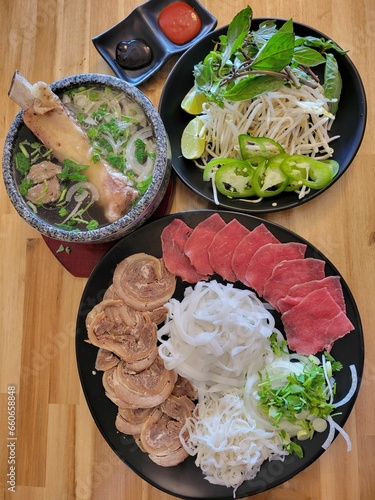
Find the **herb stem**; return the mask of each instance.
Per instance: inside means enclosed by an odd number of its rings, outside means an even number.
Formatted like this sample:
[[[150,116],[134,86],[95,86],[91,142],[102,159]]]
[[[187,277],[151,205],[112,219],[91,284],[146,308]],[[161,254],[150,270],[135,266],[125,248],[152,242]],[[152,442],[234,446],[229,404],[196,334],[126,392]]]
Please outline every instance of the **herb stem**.
[[[238,71],[234,72],[230,75],[222,79],[220,83],[220,87],[228,85],[232,81],[238,78],[241,78],[246,76],[255,75],[273,76],[287,81],[291,79],[289,77],[286,73],[272,71],[268,70],[248,70],[244,71]]]

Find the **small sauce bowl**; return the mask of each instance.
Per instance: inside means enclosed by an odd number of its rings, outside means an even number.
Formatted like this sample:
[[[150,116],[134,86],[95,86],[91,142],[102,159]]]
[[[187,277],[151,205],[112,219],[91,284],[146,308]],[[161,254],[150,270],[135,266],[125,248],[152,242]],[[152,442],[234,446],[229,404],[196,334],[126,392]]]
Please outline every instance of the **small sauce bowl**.
[[[135,9],[124,19],[113,27],[92,39],[93,44],[103,58],[111,68],[115,75],[133,85],[138,85],[149,78],[163,66],[172,55],[181,54],[215,28],[218,20],[196,0],[184,0],[196,13],[202,23],[198,34],[185,43],[177,44],[167,37],[161,28],[158,20],[161,12],[167,7],[177,2],[174,0],[152,0],[140,5]],[[116,55],[119,44],[131,42],[135,40],[140,40],[152,51],[152,58],[145,64],[140,64],[137,68],[122,67]]]

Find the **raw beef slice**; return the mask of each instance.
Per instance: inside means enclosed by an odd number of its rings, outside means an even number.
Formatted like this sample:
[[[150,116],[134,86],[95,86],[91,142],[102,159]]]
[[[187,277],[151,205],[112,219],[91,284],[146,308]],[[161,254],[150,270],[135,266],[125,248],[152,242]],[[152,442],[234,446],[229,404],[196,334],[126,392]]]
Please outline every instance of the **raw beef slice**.
[[[209,261],[208,252],[208,248],[218,231],[223,228],[226,224],[220,215],[215,213],[201,222],[195,227],[187,240],[184,248],[184,252],[197,272],[203,275],[211,275],[214,271]]]
[[[219,274],[224,279],[230,282],[236,282],[236,276],[232,268],[232,257],[236,247],[243,238],[249,233],[248,229],[235,219],[233,219],[228,223],[218,232],[208,248],[208,254],[210,263],[215,273]]]
[[[277,309],[282,313],[283,313],[295,306],[305,297],[314,290],[322,288],[326,288],[331,295],[343,311],[346,312],[346,307],[340,277],[338,276],[328,276],[320,280],[314,280],[292,286],[288,291],[288,295],[277,302]]]
[[[245,277],[251,287],[261,296],[263,295],[264,285],[271,275],[276,265],[283,260],[289,260],[303,258],[307,247],[305,244],[293,242],[281,243],[272,244],[272,243],[261,246],[254,254],[247,267]]]
[[[297,305],[283,314],[281,318],[288,343],[290,349],[300,354],[306,355],[315,354],[324,350],[330,351],[334,342],[354,329],[353,325],[337,303],[332,297],[326,288],[322,288],[314,291],[309,294]]]
[[[266,282],[264,286],[263,297],[278,310],[278,301],[286,296],[293,285],[308,282],[312,280],[322,280],[325,276],[324,268],[325,266],[325,261],[313,258],[303,258],[299,259],[285,260],[276,265],[270,277]]]
[[[184,252],[184,248],[187,240],[192,233],[192,229],[184,222],[180,219],[176,218],[164,228],[161,234],[161,238],[163,257],[165,265],[170,272],[175,275],[180,277],[184,281],[191,283],[195,283],[199,281],[208,279],[209,277],[199,274],[191,264],[189,259]]]
[[[239,242],[233,254],[232,261],[232,267],[237,279],[247,286],[250,286],[245,277],[247,266],[255,252],[262,246],[269,243],[280,243],[278,239],[268,230],[266,226],[262,223],[254,229]]]

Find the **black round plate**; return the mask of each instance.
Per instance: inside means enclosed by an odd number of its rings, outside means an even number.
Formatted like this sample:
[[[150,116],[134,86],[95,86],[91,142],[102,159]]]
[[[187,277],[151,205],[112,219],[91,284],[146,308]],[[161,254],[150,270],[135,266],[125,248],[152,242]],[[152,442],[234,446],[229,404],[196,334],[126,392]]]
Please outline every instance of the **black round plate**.
[[[86,342],[87,336],[85,325],[85,318],[92,307],[102,300],[103,294],[112,282],[112,278],[115,267],[123,259],[132,254],[139,252],[149,253],[157,257],[162,255],[160,236],[164,227],[177,217],[193,228],[200,222],[211,215],[214,211],[204,210],[180,213],[166,216],[146,225],[120,240],[101,260],[92,273],[84,290],[79,308],[76,329],[76,349],[77,361],[82,387],[89,407],[96,424],[107,442],[120,459],[142,478],[157,488],[170,494],[186,499],[198,499],[233,500],[232,489],[211,484],[204,478],[200,468],[195,465],[194,458],[190,457],[178,466],[167,468],[161,467],[152,462],[145,453],[141,452],[132,437],[119,433],[114,426],[117,408],[104,394],[101,372],[94,372],[95,361],[98,349]],[[337,386],[336,401],[341,400],[347,393],[351,385],[351,377],[349,365],[354,364],[358,375],[358,385],[355,394],[347,404],[340,408],[341,414],[334,418],[338,424],[343,426],[351,411],[358,393],[363,370],[364,358],[364,347],[362,327],[359,313],[352,295],[344,280],[341,280],[347,309],[347,314],[355,328],[352,332],[335,342],[331,354],[343,364],[343,370],[337,373]],[[242,498],[267,490],[280,484],[294,476],[316,460],[324,451],[322,447],[328,432],[316,435],[311,441],[303,442],[304,455],[301,459],[291,455],[283,462],[276,461],[264,463],[255,479],[244,483],[237,491],[236,498]],[[279,225],[248,215],[220,210],[220,214],[227,223],[234,218],[251,230],[262,223],[282,242],[294,241],[307,244],[306,256],[326,260],[325,270],[327,275],[339,275],[338,270],[314,247],[301,237]],[[182,298],[186,284],[178,278],[175,297]],[[280,319],[276,317],[277,327],[283,332]]]
[[[194,65],[200,62],[212,50],[220,35],[227,34],[227,25],[209,34],[190,48],[178,61],[171,72],[164,87],[159,106],[159,110],[170,140],[172,155],[172,165],[177,174],[184,183],[197,194],[209,201],[214,203],[213,193],[211,183],[203,181],[201,170],[196,167],[193,161],[187,160],[182,156],[180,143],[183,130],[192,117],[181,109],[181,101],[194,83],[193,72]],[[331,136],[341,136],[331,144],[335,151],[333,157],[340,165],[339,171],[331,185],[338,180],[351,164],[362,141],[365,129],[367,112],[365,92],[362,82],[357,70],[348,56],[335,54],[343,81],[343,88],[338,113],[331,130]],[[266,198],[256,204],[225,197],[219,193],[219,206],[223,208],[253,214],[276,212],[304,204],[327,190],[329,187],[319,190],[312,190],[302,200],[294,193],[282,193],[276,198]],[[328,39],[327,36],[308,26],[294,22],[295,35],[300,36],[311,36]],[[264,18],[253,19],[252,29],[257,29]],[[277,20],[279,26],[286,20]]]

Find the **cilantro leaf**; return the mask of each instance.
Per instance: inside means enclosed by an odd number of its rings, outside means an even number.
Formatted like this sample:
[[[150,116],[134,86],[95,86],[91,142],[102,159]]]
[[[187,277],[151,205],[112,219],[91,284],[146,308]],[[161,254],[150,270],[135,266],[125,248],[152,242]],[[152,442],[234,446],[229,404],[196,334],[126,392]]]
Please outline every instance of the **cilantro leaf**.
[[[31,166],[30,159],[26,157],[24,153],[20,151],[15,156],[16,168],[22,175],[26,175],[28,172]]]
[[[120,170],[122,172],[124,172],[125,166],[125,162],[124,157],[120,154],[118,154],[110,152],[107,157],[108,162],[113,166]]]
[[[26,196],[28,191],[34,184],[35,183],[31,180],[27,180],[26,178],[27,177],[23,178],[20,185],[19,184],[19,189],[20,193],[22,196]]]
[[[296,362],[290,362],[290,372],[284,362],[279,368],[276,361],[275,367],[269,366],[260,372],[258,387],[259,407],[268,417],[274,426],[280,429],[279,434],[285,449],[300,456],[302,449],[299,445],[291,441],[289,435],[282,427],[286,423],[292,424],[296,429],[300,429],[297,434],[302,439],[311,438],[315,432],[312,422],[315,416],[326,420],[333,411],[335,407],[330,398],[328,385],[323,364],[314,356],[302,357]],[[324,353],[326,363],[331,365],[333,371],[341,370],[342,364],[338,362],[328,353]],[[277,352],[278,344],[276,334],[272,334],[269,340],[272,348]]]
[[[136,188],[140,195],[143,195],[146,191],[151,183],[152,179],[152,175],[150,176],[142,181],[141,181],[136,184]]]
[[[64,159],[64,165],[62,169],[61,173],[57,174],[60,180],[75,182],[73,181],[80,182],[87,180],[87,176],[81,172],[85,171],[88,168],[87,165],[81,165],[74,161],[70,159]]]
[[[92,219],[86,226],[87,231],[88,230],[92,230],[97,228],[99,224],[97,220]]]
[[[282,354],[288,354],[287,342],[284,338],[279,344],[277,333],[273,332],[269,338],[270,343],[272,350],[276,356],[281,357]]]
[[[147,155],[146,154],[146,146],[145,142],[142,139],[138,138],[134,141],[135,147],[135,157],[138,162],[138,163],[143,164],[145,161]]]

